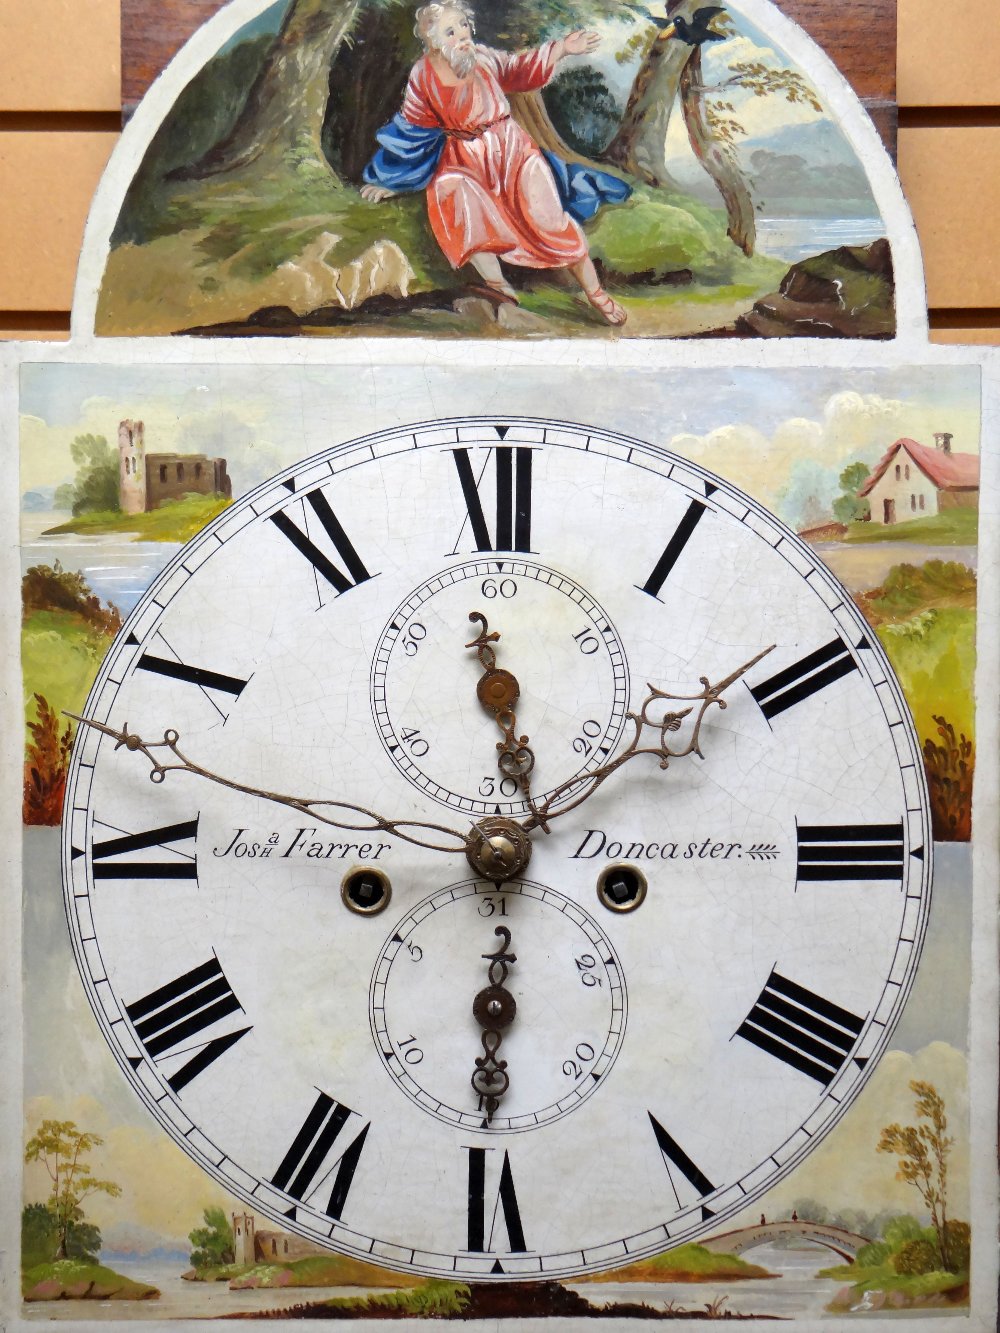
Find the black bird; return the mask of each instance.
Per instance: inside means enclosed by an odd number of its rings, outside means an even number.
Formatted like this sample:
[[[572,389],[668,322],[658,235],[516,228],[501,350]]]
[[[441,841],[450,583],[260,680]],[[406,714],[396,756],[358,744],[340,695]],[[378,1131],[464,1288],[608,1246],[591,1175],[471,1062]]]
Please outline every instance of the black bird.
[[[689,45],[699,46],[709,41],[725,40],[726,34],[718,32],[709,26],[715,17],[725,12],[724,7],[712,5],[701,7],[694,12],[689,21],[679,16],[673,19],[654,15],[645,6],[624,1],[625,7],[643,16],[659,29],[658,40],[666,40],[675,36]]]

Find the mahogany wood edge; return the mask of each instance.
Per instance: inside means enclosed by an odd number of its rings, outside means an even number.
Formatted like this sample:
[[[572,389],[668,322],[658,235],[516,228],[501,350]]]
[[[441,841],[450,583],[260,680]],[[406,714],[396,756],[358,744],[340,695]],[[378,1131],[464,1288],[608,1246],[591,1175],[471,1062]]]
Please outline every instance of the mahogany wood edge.
[[[963,308],[935,307],[928,311],[931,329],[963,329],[1000,328],[1000,307],[985,307]],[[22,311],[0,310],[0,331],[15,332],[25,329],[56,332],[68,332],[70,327],[70,311]]]
[[[63,132],[102,132],[119,133],[122,127],[122,118],[117,112],[62,111],[48,112],[34,111],[20,112],[0,111],[0,133],[15,133],[38,132],[50,133]]]

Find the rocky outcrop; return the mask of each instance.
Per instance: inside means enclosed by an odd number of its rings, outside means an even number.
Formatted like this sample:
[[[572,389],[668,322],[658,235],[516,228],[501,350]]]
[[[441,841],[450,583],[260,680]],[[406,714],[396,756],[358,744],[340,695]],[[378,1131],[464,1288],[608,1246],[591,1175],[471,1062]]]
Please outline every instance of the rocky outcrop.
[[[730,332],[735,336],[774,337],[833,337],[887,339],[895,335],[894,283],[891,250],[888,240],[879,239],[864,247],[842,247],[799,262],[787,272],[777,292],[756,300],[752,310],[738,319]]]

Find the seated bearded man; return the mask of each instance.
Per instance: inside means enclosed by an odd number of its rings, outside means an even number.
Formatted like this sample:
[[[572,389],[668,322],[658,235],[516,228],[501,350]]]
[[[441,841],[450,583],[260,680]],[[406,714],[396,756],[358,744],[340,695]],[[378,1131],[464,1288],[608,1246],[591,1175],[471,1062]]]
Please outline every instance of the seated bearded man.
[[[518,301],[499,262],[535,269],[568,268],[593,307],[610,325],[623,325],[627,313],[600,285],[579,220],[591,217],[603,203],[624,201],[632,191],[621,179],[595,169],[572,167],[538,148],[526,131],[513,120],[506,94],[533,91],[546,85],[564,56],[593,52],[601,40],[596,32],[578,31],[533,50],[510,55],[474,43],[473,13],[460,1],[454,4],[432,3],[417,10],[415,33],[423,42],[425,53],[412,69],[401,113],[377,135],[381,147],[365,169],[362,197],[375,203],[402,191],[426,188],[429,222],[440,248],[455,269],[469,262],[483,281],[478,290],[497,303]]]

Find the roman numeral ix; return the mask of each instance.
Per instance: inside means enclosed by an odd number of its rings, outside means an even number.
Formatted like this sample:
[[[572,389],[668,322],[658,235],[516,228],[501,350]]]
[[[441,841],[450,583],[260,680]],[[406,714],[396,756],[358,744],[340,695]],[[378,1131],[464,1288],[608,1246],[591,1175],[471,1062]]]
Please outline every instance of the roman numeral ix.
[[[901,820],[894,824],[797,826],[798,858],[796,883],[854,881],[892,881],[902,884],[904,860],[903,824]]]
[[[215,956],[209,960],[125,1007],[137,1037],[154,1062],[194,1050],[195,1054],[165,1081],[177,1094],[252,1029],[247,1027],[192,1044],[191,1040],[225,1017],[242,1009]],[[141,1062],[137,1059],[132,1061],[135,1068]]]
[[[335,564],[286,513],[280,511],[270,516],[271,520],[278,529],[338,593],[343,593],[372,577],[362,561],[321,489],[317,488],[307,493],[304,498],[317,517],[321,526],[346,566],[346,574]]]
[[[197,864],[193,845],[198,833],[198,816],[195,819],[146,831],[93,842],[91,853],[94,880],[127,879],[197,879]],[[138,860],[123,859],[130,853],[155,847],[165,850],[168,844],[187,842],[192,842],[192,847],[174,859]],[[74,847],[71,852],[74,859],[82,855],[81,849]]]
[[[828,1086],[845,1065],[864,1026],[864,1020],[772,970],[769,978],[757,1001],[736,1034],[791,1067]]]
[[[495,540],[490,534],[468,448],[457,448],[452,451],[477,551],[512,551],[531,552],[531,516],[532,448],[500,446],[492,449],[495,461],[496,502],[495,517]]]
[[[354,1111],[320,1091],[309,1113],[271,1180],[272,1184],[300,1202],[305,1202],[334,1175],[333,1183],[325,1211],[333,1220],[340,1220],[356,1173],[370,1125],[366,1123],[346,1149],[334,1158],[317,1181],[317,1175],[326,1163],[337,1140]],[[297,1210],[293,1207],[286,1215],[294,1217]]]

